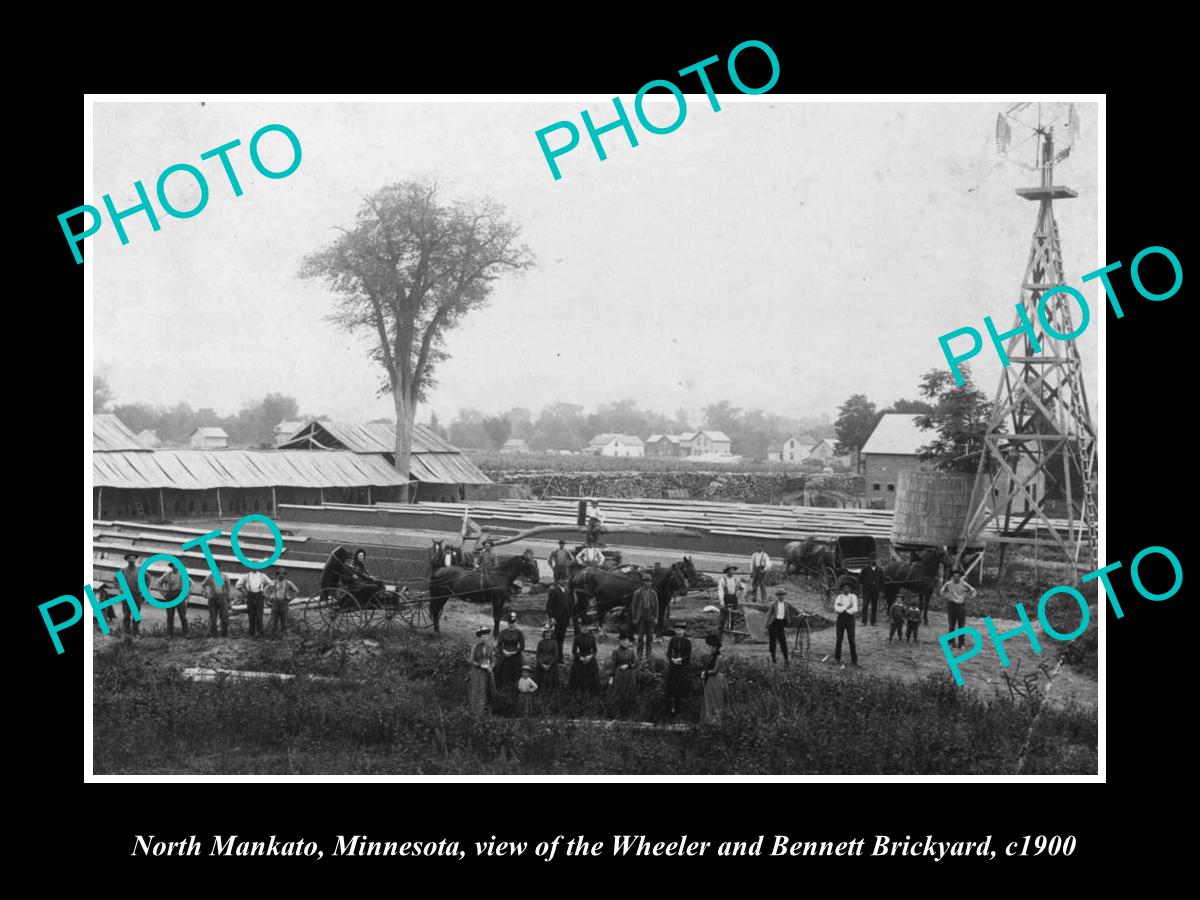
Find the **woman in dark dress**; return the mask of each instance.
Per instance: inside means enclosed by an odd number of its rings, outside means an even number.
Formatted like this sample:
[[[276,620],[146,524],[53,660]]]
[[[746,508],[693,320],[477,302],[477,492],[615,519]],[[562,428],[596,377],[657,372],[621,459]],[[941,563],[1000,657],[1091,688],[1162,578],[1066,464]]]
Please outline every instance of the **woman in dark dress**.
[[[629,714],[635,707],[637,696],[636,669],[637,659],[636,653],[632,646],[632,637],[627,633],[622,633],[619,646],[613,653],[610,662],[611,675],[609,680],[608,705],[612,714],[622,717]]]
[[[682,701],[690,694],[692,689],[691,662],[692,650],[691,641],[686,637],[683,622],[673,622],[674,635],[668,644],[663,690],[672,714],[676,714]]]
[[[572,652],[573,660],[569,676],[569,688],[574,691],[598,692],[600,688],[600,677],[597,656],[597,642],[593,631],[586,631],[576,636],[573,642]]]
[[[509,610],[507,625],[500,633],[497,642],[495,677],[498,690],[503,691],[515,687],[520,678],[521,668],[523,664],[523,654],[525,647],[524,635],[517,626],[517,616],[515,611]]]
[[[559,686],[558,647],[554,637],[554,630],[551,626],[543,630],[542,640],[538,644],[535,651],[536,666],[533,671],[533,676],[538,685],[540,694],[553,693]]]

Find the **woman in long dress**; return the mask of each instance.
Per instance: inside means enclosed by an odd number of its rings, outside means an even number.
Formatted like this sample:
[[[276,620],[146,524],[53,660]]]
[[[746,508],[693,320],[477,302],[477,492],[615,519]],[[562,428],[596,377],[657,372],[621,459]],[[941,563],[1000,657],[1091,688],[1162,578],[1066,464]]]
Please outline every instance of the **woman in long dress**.
[[[676,714],[682,701],[692,692],[691,662],[692,652],[691,642],[686,636],[684,624],[680,622],[671,622],[674,635],[668,645],[663,689],[671,714]]]
[[[704,681],[704,719],[710,722],[718,722],[728,705],[729,693],[727,677],[728,661],[721,653],[721,639],[719,635],[709,634],[704,641],[712,648],[712,654],[701,675]]]
[[[619,647],[613,651],[610,663],[611,673],[609,690],[607,698],[611,713],[623,717],[635,708],[637,695],[636,672],[637,656],[631,644],[632,640],[628,633],[622,633]]]
[[[569,688],[573,691],[585,691],[589,693],[597,693],[600,689],[600,677],[597,659],[598,650],[595,636],[592,631],[578,633],[573,642],[572,652],[573,660],[569,675]]]
[[[468,700],[470,708],[477,711],[484,711],[490,708],[494,702],[496,691],[493,669],[494,651],[490,636],[491,628],[482,628],[476,631],[477,640],[469,655],[471,669],[468,678]]]

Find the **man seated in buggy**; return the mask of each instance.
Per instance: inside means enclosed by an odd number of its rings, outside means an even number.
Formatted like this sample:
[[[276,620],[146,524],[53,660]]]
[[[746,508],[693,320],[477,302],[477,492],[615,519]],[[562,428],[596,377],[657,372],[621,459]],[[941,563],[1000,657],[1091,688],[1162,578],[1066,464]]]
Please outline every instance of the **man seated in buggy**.
[[[364,605],[380,590],[384,588],[384,583],[370,574],[365,565],[366,550],[359,548],[352,559],[346,548],[339,546],[332,551],[323,570],[320,583],[322,599],[327,599],[332,596],[340,596],[340,605],[351,606],[356,600],[359,605]],[[336,592],[335,588],[342,588],[350,593],[354,598]]]

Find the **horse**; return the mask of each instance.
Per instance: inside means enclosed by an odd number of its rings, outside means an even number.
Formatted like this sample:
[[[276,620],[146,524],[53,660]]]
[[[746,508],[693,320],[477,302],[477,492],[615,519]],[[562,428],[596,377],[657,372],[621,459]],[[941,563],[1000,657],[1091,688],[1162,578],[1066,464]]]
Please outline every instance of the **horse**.
[[[430,557],[430,574],[431,578],[438,570],[447,566],[445,557],[448,552],[451,558],[450,565],[462,567],[463,563],[463,556],[461,546],[452,545],[446,540],[434,538],[432,542]]]
[[[586,610],[588,597],[596,600],[598,620],[602,620],[615,607],[627,605],[641,584],[641,569],[627,573],[592,567],[574,572],[568,580],[568,596],[573,598],[573,604],[575,631],[579,633],[579,619]],[[686,557],[666,568],[644,570],[652,573],[652,585],[659,597],[658,634],[662,634],[670,599],[678,593],[685,595],[696,572],[690,557]]]
[[[504,559],[494,568],[485,570],[464,568],[459,566],[442,567],[432,574],[430,580],[430,608],[435,632],[440,630],[439,621],[444,604],[451,599],[460,599],[475,603],[492,602],[494,622],[493,637],[499,637],[499,625],[504,607],[511,599],[513,582],[518,578],[524,577],[533,584],[541,582],[538,566],[532,550],[526,550],[523,554]]]
[[[908,563],[898,560],[892,560],[884,569],[884,583],[883,587],[886,606],[886,610],[890,610],[901,590],[907,590],[917,595],[920,610],[925,624],[928,624],[928,610],[932,594],[937,586],[941,566],[950,562],[946,549],[939,550],[931,548],[918,552],[917,561]]]
[[[826,567],[833,568],[835,560],[833,551],[825,542],[810,537],[803,541],[792,541],[787,543],[784,548],[785,577],[793,573],[810,575]]]

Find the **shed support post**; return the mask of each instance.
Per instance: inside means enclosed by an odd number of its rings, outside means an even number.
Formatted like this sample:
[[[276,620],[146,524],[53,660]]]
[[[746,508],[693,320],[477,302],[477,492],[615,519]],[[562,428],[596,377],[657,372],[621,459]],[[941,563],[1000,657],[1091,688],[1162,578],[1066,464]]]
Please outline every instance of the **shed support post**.
[[[163,493],[163,489],[161,487],[159,490],[160,508],[160,518],[165,521],[165,505]]]
[[[218,521],[223,517],[221,506],[220,491],[219,486],[216,490],[217,509],[218,515]]]
[[[102,519],[102,504],[103,488],[102,486],[98,488],[96,519]]]
[[[272,514],[274,518],[278,518],[277,512],[276,491],[275,485],[271,487],[272,505]]]

